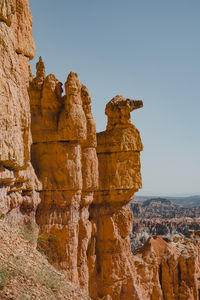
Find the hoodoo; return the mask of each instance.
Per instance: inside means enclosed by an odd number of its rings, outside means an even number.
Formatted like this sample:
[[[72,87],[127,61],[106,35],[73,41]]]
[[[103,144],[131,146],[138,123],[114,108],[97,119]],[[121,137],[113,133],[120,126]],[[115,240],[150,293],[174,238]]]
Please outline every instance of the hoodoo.
[[[51,74],[45,77],[44,65],[40,57],[37,67],[37,74],[30,84],[29,92],[31,105],[32,125],[33,142],[32,149],[32,162],[35,168],[37,174],[43,185],[41,193],[41,203],[38,208],[37,213],[37,222],[40,226],[40,230],[38,246],[40,250],[46,254],[51,262],[56,265],[65,270],[69,279],[83,288],[88,291],[88,280],[87,251],[92,229],[92,225],[88,218],[89,216],[88,208],[93,199],[93,195],[98,186],[98,164],[96,152],[96,126],[91,111],[91,99],[86,87],[79,82],[78,77],[76,73],[70,73],[65,84],[66,95],[62,96],[62,86],[55,76]]]
[[[90,209],[90,218],[95,225],[96,229],[92,236],[91,249],[95,258],[90,269],[92,271],[90,284],[92,293],[90,295],[96,299],[99,297],[108,297],[102,299],[140,299],[137,290],[135,282],[133,255],[132,256],[129,237],[132,227],[132,213],[129,207],[129,201],[133,198],[134,194],[142,185],[140,167],[140,152],[143,148],[139,132],[131,122],[130,113],[133,110],[143,106],[142,101],[126,99],[121,96],[116,96],[107,104],[105,112],[108,118],[107,130],[97,134],[97,150],[99,165],[99,189],[95,193],[95,197]]]
[[[33,142],[32,149],[32,161],[39,179],[42,183],[41,202],[37,211],[37,222],[40,226],[39,248],[49,257],[50,261],[66,271],[70,280],[84,288],[91,291],[91,296],[96,297],[103,294],[118,297],[124,289],[124,295],[130,294],[130,298],[136,292],[134,282],[132,256],[129,237],[132,225],[132,214],[129,208],[129,202],[141,186],[140,159],[140,152],[143,148],[138,130],[131,124],[130,111],[143,106],[142,101],[126,99],[118,95],[107,104],[106,111],[108,122],[107,131],[97,134],[98,146],[96,140],[96,128],[90,105],[91,100],[87,88],[79,82],[77,74],[70,73],[65,84],[66,95],[62,96],[61,84],[52,73],[45,78],[44,64],[41,58],[38,63],[36,76],[30,83],[29,92],[31,105]],[[124,268],[127,269],[128,279],[124,279]]]

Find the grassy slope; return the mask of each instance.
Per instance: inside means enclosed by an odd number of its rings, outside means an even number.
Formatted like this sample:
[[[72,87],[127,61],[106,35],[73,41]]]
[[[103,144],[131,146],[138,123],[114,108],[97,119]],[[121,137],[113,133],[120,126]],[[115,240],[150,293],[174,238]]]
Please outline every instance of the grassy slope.
[[[89,298],[83,295],[80,290],[67,281],[64,275],[49,264],[47,260],[34,247],[30,242],[24,239],[23,235],[16,230],[12,228],[2,220],[0,220],[0,299],[27,300],[37,299],[46,300],[60,299],[73,300],[88,300]]]

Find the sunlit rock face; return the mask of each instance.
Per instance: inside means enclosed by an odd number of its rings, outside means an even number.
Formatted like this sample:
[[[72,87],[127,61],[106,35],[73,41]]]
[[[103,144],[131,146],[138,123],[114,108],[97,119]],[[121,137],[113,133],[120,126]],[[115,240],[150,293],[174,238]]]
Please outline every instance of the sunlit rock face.
[[[199,292],[200,284],[199,280],[200,270],[200,239],[194,234],[193,238],[189,239],[182,237],[174,237],[173,242],[167,242],[158,236],[150,237],[143,247],[138,250],[134,257],[136,269],[136,273],[135,273],[138,287],[144,297],[140,299],[167,300],[177,300],[179,299],[184,300],[188,299],[193,300],[199,300]]]
[[[65,95],[62,97],[62,85],[52,73],[46,77],[44,64],[40,58],[38,63],[36,76],[30,83],[29,92],[31,104],[33,141],[32,150],[32,162],[37,174],[43,185],[41,196],[42,200],[37,211],[37,221],[40,226],[40,235],[38,247],[49,257],[50,261],[66,271],[70,280],[88,290],[93,298],[98,298],[103,294],[117,298],[124,289],[124,295],[129,294],[138,298],[133,273],[134,266],[130,246],[129,235],[132,225],[132,215],[128,204],[134,194],[141,186],[140,160],[139,153],[143,148],[138,131],[130,120],[130,112],[142,106],[142,101],[125,99],[121,96],[117,96],[108,103],[106,110],[108,117],[108,129],[104,132],[98,134],[96,140],[96,128],[91,109],[91,100],[87,88],[79,82],[77,74],[70,73],[65,84]],[[126,267],[129,280],[123,280],[123,271]],[[97,140],[98,138],[98,146],[96,152]]]
[[[121,96],[115,96],[106,106],[105,112],[108,118],[107,130],[97,134],[97,150],[99,165],[99,189],[95,193],[94,201],[90,208],[90,218],[93,224],[94,230],[92,236],[90,248],[90,284],[91,296],[95,298],[100,297],[100,299],[141,299],[135,280],[135,270],[133,256],[131,252],[129,235],[132,229],[132,213],[129,207],[129,201],[133,198],[134,194],[142,186],[140,166],[140,152],[143,148],[139,132],[131,122],[130,113],[133,110],[143,106],[142,101],[126,99]]]
[[[32,18],[27,0],[1,0],[0,3],[0,216],[3,216],[15,223],[23,219],[27,223],[34,219],[34,212],[40,200],[39,195],[36,191],[42,188],[37,178],[30,162],[30,147],[32,142],[30,128],[31,119],[29,98],[27,90],[29,82],[29,60],[33,58],[35,52],[35,48],[32,36]]]
[[[36,77],[31,81],[29,91],[31,106],[33,143],[32,150],[32,161],[39,179],[41,180],[43,187],[41,194],[42,201],[37,211],[37,222],[40,226],[40,233],[38,247],[49,257],[50,261],[66,271],[69,279],[73,282],[79,285],[88,292],[89,270],[88,272],[87,256],[88,244],[91,237],[92,225],[89,219],[89,214],[88,207],[93,201],[93,196],[94,192],[98,187],[98,163],[96,151],[96,127],[91,110],[91,99],[87,88],[79,82],[77,74],[72,72],[69,74],[65,84],[65,89],[66,95],[62,96],[62,85],[53,74],[45,76],[45,67],[41,57],[36,67],[37,69]]]
[[[53,74],[46,76],[44,63],[41,58],[37,64],[36,78],[31,74],[28,62],[34,57],[35,50],[32,34],[32,19],[27,0],[0,0],[0,153],[0,216],[15,224],[22,221],[27,224],[34,223],[37,208],[36,219],[40,229],[37,248],[56,266],[64,270],[70,280],[81,287],[96,300],[159,300],[164,299],[199,300],[200,257],[199,232],[190,233],[190,239],[176,238],[170,243],[158,237],[151,237],[134,256],[131,252],[129,234],[132,229],[132,214],[129,208],[129,202],[141,187],[140,152],[143,148],[139,132],[131,122],[130,112],[141,107],[143,101],[126,99],[121,96],[114,97],[107,105],[105,110],[108,120],[106,131],[96,134],[96,128],[91,109],[91,99],[87,88],[79,82],[77,74],[71,72],[67,77],[64,96],[62,85]]]

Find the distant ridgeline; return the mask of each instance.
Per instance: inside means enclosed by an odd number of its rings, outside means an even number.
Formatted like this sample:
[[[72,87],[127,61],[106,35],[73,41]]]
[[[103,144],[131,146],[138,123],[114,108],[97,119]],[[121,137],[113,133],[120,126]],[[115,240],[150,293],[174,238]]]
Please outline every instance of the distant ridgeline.
[[[184,207],[196,207],[200,206],[200,195],[193,195],[195,196],[191,196],[183,197],[185,196],[179,197],[175,197],[163,196],[162,198],[158,197],[146,196],[137,196],[131,201],[135,202],[139,202],[139,203],[143,202],[147,200],[156,200],[160,201],[165,200],[163,201],[170,200],[172,203],[177,204],[178,204]]]
[[[132,201],[130,205],[134,216],[136,218],[148,218],[146,219],[159,218],[165,219],[172,218],[181,218],[185,217],[194,218],[199,218],[200,216],[200,206],[198,207],[186,207],[176,204],[172,202],[168,199],[162,198],[153,198],[147,200],[143,202],[138,202]]]

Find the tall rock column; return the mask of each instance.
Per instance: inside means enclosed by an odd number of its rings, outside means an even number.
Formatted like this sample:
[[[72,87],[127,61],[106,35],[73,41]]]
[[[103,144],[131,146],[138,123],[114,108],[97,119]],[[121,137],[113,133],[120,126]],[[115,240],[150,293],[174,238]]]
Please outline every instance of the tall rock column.
[[[32,141],[30,127],[31,120],[29,98],[27,90],[29,82],[29,60],[33,58],[35,53],[35,48],[32,33],[32,18],[29,7],[28,0],[1,0],[0,3],[0,217],[4,216],[14,223],[22,220],[29,222],[32,218],[33,222],[35,210],[40,200],[37,190],[41,188],[30,161],[30,149]]]
[[[91,240],[89,253],[90,275],[90,287],[91,295],[94,299],[121,300],[142,299],[139,294],[136,288],[134,272],[134,263],[130,245],[129,234],[132,228],[132,214],[129,208],[129,202],[142,185],[140,167],[140,152],[143,148],[141,141],[139,132],[131,122],[130,113],[133,110],[143,106],[142,101],[125,99],[121,96],[116,96],[106,106],[106,114],[108,118],[107,130],[97,134],[97,150],[99,165],[99,189],[95,194],[95,199],[90,210],[90,218],[94,226],[93,235]]]
[[[98,187],[98,161],[96,151],[97,144],[96,135],[96,125],[92,114],[91,107],[91,99],[87,88],[83,85],[81,89],[81,97],[83,105],[83,109],[86,117],[87,125],[87,136],[86,140],[82,142],[81,146],[82,152],[82,175],[83,181],[82,194],[80,206],[79,236],[78,259],[78,266],[79,278],[80,286],[88,292],[89,273],[88,266],[88,258],[87,253],[92,231],[92,224],[89,220],[89,206],[93,201],[94,197],[94,193]]]
[[[96,189],[98,184],[98,168],[96,150],[96,134],[95,124],[91,112],[90,102],[91,100],[88,91],[79,81],[76,73],[70,73],[65,84],[66,95],[62,97],[62,89],[61,84],[52,73],[46,77],[44,64],[41,57],[36,67],[37,67],[37,73],[35,78],[31,82],[29,91],[31,102],[33,143],[32,150],[32,161],[38,176],[43,184],[43,189],[41,192],[41,203],[37,211],[37,221],[40,227],[40,232],[38,246],[41,251],[44,252],[52,263],[65,270],[69,279],[76,284],[80,284],[83,289],[88,290],[88,285],[87,248],[91,233],[91,225],[89,219],[88,207],[93,200],[93,193]]]

